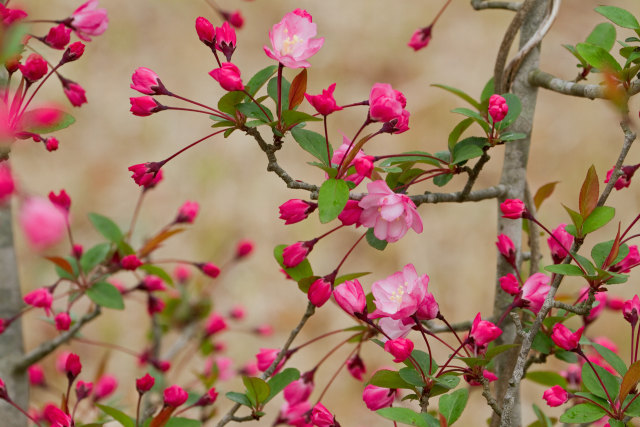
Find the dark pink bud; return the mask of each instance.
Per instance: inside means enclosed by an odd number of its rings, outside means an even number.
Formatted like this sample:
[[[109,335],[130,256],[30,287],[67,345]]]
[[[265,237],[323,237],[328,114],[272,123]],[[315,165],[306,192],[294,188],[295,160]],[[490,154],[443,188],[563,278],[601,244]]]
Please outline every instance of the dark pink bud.
[[[355,200],[348,200],[346,205],[342,212],[339,214],[338,218],[343,225],[347,226],[355,224],[357,228],[361,225],[360,221],[360,217],[363,209],[359,207],[359,202]]]
[[[332,427],[337,425],[335,419],[333,415],[322,403],[318,402],[314,407],[311,414],[311,420],[314,426],[321,427]]]
[[[64,189],[62,189],[57,196],[52,190],[48,196],[49,199],[53,204],[66,211],[70,211],[71,200],[70,198]]]
[[[272,335],[274,331],[272,326],[267,324],[265,324],[259,326],[255,328],[255,332],[259,335],[264,337]]]
[[[28,16],[27,13],[19,9],[10,9],[5,7],[4,5],[0,4],[0,18],[2,19],[2,23],[6,26],[10,26],[14,22],[18,20],[22,19]]]
[[[375,411],[382,408],[391,406],[394,400],[395,394],[395,389],[384,388],[373,385],[367,385],[363,392],[363,399],[368,409]]]
[[[150,316],[154,315],[153,314],[162,312],[164,309],[166,304],[165,303],[162,299],[158,298],[153,295],[149,294],[147,300],[147,311]]]
[[[629,273],[631,268],[635,267],[640,264],[640,253],[636,245],[630,245],[628,254],[622,260],[609,268],[614,272]]]
[[[317,208],[317,204],[298,199],[291,199],[279,206],[279,210],[280,214],[279,218],[285,220],[285,225],[293,224],[301,221],[307,218],[309,214],[313,212]]]
[[[44,419],[50,423],[54,427],[71,427],[73,422],[70,416],[54,405],[52,404],[48,404],[43,411]]]
[[[219,275],[221,271],[219,267],[214,264],[210,262],[206,263],[203,263],[197,264],[197,267],[206,275],[212,278],[217,278]]]
[[[390,340],[386,341],[384,347],[385,351],[389,352],[394,358],[394,362],[397,363],[402,362],[407,359],[410,355],[414,348],[414,343],[410,339],[404,338],[396,338],[398,339]]]
[[[561,405],[568,401],[568,393],[561,386],[557,385],[546,390],[543,394],[543,398],[550,407],[556,407]]]
[[[513,263],[515,260],[516,253],[515,251],[515,247],[512,241],[508,236],[504,234],[500,234],[496,243],[497,248],[501,254],[508,262]]]
[[[216,387],[211,387],[195,404],[195,406],[207,406],[213,404],[216,400],[218,396],[218,394],[215,388]]]
[[[244,23],[244,19],[240,11],[236,10],[230,14],[226,18],[230,24],[234,27],[239,29],[242,28],[242,27]]]
[[[517,278],[512,274],[510,273],[505,276],[499,278],[499,282],[502,290],[511,295],[518,295],[520,291],[519,284]]]
[[[15,184],[10,167],[4,162],[0,163],[0,164],[0,204],[6,201],[9,197],[15,190]]]
[[[494,94],[489,99],[488,112],[492,119],[494,123],[500,122],[504,119],[508,112],[509,108],[504,97]]]
[[[185,403],[188,398],[188,395],[186,391],[177,385],[173,385],[173,386],[166,388],[163,393],[164,401],[165,406],[177,407]]]
[[[372,156],[365,155],[357,157],[353,160],[353,164],[356,170],[357,174],[363,177],[371,178],[372,173],[374,168],[374,157]]]
[[[215,39],[216,43],[215,48],[220,51],[224,54],[229,63],[235,50],[237,44],[236,37],[236,32],[229,24],[226,20],[221,27],[215,27]]]
[[[228,316],[235,320],[241,320],[245,318],[246,316],[246,311],[244,307],[240,305],[235,305],[231,310]]]
[[[130,100],[131,106],[130,110],[134,115],[142,117],[148,116],[154,113],[165,110],[168,108],[161,104],[154,99],[150,96],[143,96],[141,97],[131,97]]]
[[[372,121],[388,122],[401,116],[403,110],[406,105],[406,99],[402,93],[396,90],[392,89],[391,85],[383,83],[374,84],[370,93],[369,102],[369,114]]]
[[[44,371],[39,364],[33,364],[27,368],[27,372],[30,385],[35,386],[45,386],[45,381]]]
[[[155,360],[151,362],[154,367],[162,372],[167,372],[171,368],[171,364],[169,361],[165,360]]]
[[[76,385],[76,396],[78,401],[79,401],[91,395],[91,394],[93,390],[93,383],[89,382],[79,381]]]
[[[143,290],[150,292],[157,291],[162,291],[166,290],[166,286],[161,278],[153,275],[149,275],[144,278],[141,283],[139,287]]]
[[[134,253],[126,256],[121,259],[120,264],[123,269],[133,271],[135,270],[143,264]]]
[[[132,81],[131,88],[144,94],[149,95],[163,94],[166,92],[157,74],[149,68],[140,67],[135,70],[132,76]]]
[[[500,204],[500,208],[503,214],[503,218],[516,219],[521,218],[526,211],[525,205],[521,200],[517,199],[508,199]]]
[[[66,27],[64,24],[59,24],[59,25],[50,29],[47,35],[44,39],[44,42],[51,47],[55,49],[63,50],[70,41],[70,37],[71,29]]]
[[[260,348],[259,352],[256,356],[257,364],[258,369],[263,372],[267,370],[276,358],[280,351],[279,349]],[[280,362],[274,372],[274,374],[278,372],[284,364],[286,357],[280,361]]]
[[[188,266],[183,264],[178,264],[175,268],[173,272],[173,275],[177,281],[181,284],[183,284],[187,282],[191,277],[191,272]]]
[[[223,316],[217,313],[212,313],[207,320],[205,324],[205,331],[208,337],[209,336],[224,330],[227,329],[227,324]]]
[[[548,246],[549,246],[554,264],[560,264],[568,254],[567,249],[570,249],[573,243],[574,237],[566,231],[567,224],[560,224],[556,229],[552,231],[553,237],[549,237],[547,240]]]
[[[0,377],[0,399],[7,400],[9,398],[5,383],[4,382]]]
[[[34,307],[43,308],[48,316],[51,311],[51,307],[53,300],[53,296],[48,288],[41,288],[30,292],[26,294],[23,298],[25,303]]]
[[[65,367],[65,371],[69,380],[72,381],[79,375],[82,369],[82,366],[78,355],[72,353],[66,358]]]
[[[255,246],[253,241],[246,239],[239,241],[236,247],[236,258],[243,258],[249,256],[253,251]]]
[[[359,281],[356,279],[352,281],[347,281],[334,288],[333,295],[336,302],[345,312],[351,315],[366,313],[366,298],[362,286]]]
[[[363,361],[357,353],[347,361],[347,368],[352,377],[360,381],[363,381],[363,376],[366,372],[366,368]]]
[[[96,401],[103,399],[109,396],[114,393],[118,385],[118,381],[114,376],[106,374],[101,377],[98,381],[95,386],[95,390],[94,399]]]
[[[148,162],[148,163],[133,165],[127,169],[132,172],[132,177],[137,184],[146,188],[152,188],[162,179],[161,168],[164,164],[161,162]]]
[[[431,25],[426,27],[417,29],[413,34],[408,44],[408,46],[414,49],[415,52],[428,46],[431,38],[432,27]]]
[[[315,108],[317,112],[324,116],[326,116],[336,111],[342,110],[342,107],[338,106],[333,96],[334,91],[337,83],[333,83],[326,90],[322,90],[322,93],[318,95],[313,95],[305,94],[307,101]]]
[[[215,36],[215,29],[213,25],[212,25],[210,21],[203,17],[197,17],[195,24],[196,31],[200,40],[209,46],[213,43]]]
[[[59,141],[54,137],[50,137],[45,139],[44,138],[45,148],[50,152],[55,151],[58,149],[59,145]]]
[[[314,383],[311,381],[306,381],[301,378],[301,379],[294,381],[284,388],[283,394],[285,399],[289,405],[295,405],[299,403],[307,400],[311,394],[314,388]]]
[[[155,382],[155,378],[151,376],[147,373],[142,377],[138,379],[136,379],[136,388],[139,394],[143,394],[150,390],[154,386]]]
[[[67,48],[62,57],[61,64],[74,61],[78,59],[82,56],[84,52],[85,46],[82,42],[74,42]]]
[[[297,242],[283,249],[283,263],[286,268],[294,267],[301,263],[307,257],[308,253],[312,250],[315,243],[310,243],[313,241],[308,241],[304,242]]]
[[[332,284],[324,279],[320,278],[313,282],[310,287],[308,291],[308,297],[309,301],[313,303],[316,307],[320,307],[326,303],[331,296],[332,292]]]
[[[56,329],[59,331],[67,331],[69,328],[71,324],[71,318],[67,312],[62,312],[55,316],[55,321]]]
[[[570,351],[576,349],[582,334],[584,327],[579,328],[575,333],[571,332],[567,327],[560,323],[556,323],[553,327],[551,337],[554,343],[560,347],[566,350]]]
[[[630,323],[633,327],[637,323],[640,312],[640,299],[638,295],[634,295],[634,297],[630,300],[625,301],[622,310],[624,319]]]
[[[471,330],[469,335],[474,341],[477,346],[483,346],[494,340],[500,336],[502,332],[502,330],[490,321],[482,320],[479,312],[473,322]]]
[[[74,107],[78,107],[82,105],[87,102],[86,94],[84,88],[78,84],[69,80],[65,79],[63,82],[63,90],[65,94],[70,102]]]
[[[218,81],[222,88],[228,91],[241,91],[245,89],[241,78],[240,71],[236,65],[230,62],[221,63],[221,67],[213,70],[208,73],[217,81]]]
[[[42,78],[46,74],[48,70],[48,66],[46,61],[39,55],[34,53],[29,56],[25,62],[24,65],[20,65],[19,67],[25,79],[30,83],[32,83]]]
[[[186,201],[180,208],[177,216],[174,222],[177,223],[193,223],[198,213],[199,209],[199,204],[196,202]]]

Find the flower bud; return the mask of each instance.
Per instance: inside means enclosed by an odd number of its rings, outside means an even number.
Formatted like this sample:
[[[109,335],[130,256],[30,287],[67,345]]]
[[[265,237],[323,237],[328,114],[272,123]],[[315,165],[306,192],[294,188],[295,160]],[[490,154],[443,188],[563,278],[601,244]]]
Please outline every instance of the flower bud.
[[[410,355],[414,348],[414,343],[410,339],[404,338],[396,338],[398,339],[390,340],[386,341],[384,347],[385,351],[389,352],[394,358],[394,362],[397,363],[402,362],[407,359]]]
[[[320,278],[313,282],[310,287],[308,291],[308,297],[309,301],[313,303],[316,307],[320,307],[326,303],[331,296],[332,292],[332,284],[324,279],[325,278]]]
[[[571,332],[567,327],[560,323],[556,323],[553,327],[552,331],[551,338],[555,344],[564,349],[570,351],[575,349],[578,347],[580,339],[584,329],[584,327],[579,328],[575,333]]]
[[[516,219],[522,218],[523,215],[526,211],[524,203],[518,199],[508,199],[500,204],[500,208],[503,214],[503,218]]]
[[[492,119],[494,123],[500,122],[504,119],[508,112],[509,108],[504,97],[494,94],[489,99],[488,112]]]
[[[142,377],[138,379],[136,379],[136,389],[141,396],[143,394],[150,390],[154,386],[155,382],[155,378],[151,376],[147,373]]]
[[[336,303],[346,312],[351,315],[362,314],[366,312],[366,298],[362,286],[359,281],[356,279],[352,281],[347,281],[335,287],[333,293]]]
[[[568,393],[561,386],[557,385],[546,390],[543,394],[543,398],[550,407],[556,407],[561,405],[568,401]]]
[[[56,329],[59,331],[67,331],[69,328],[71,324],[71,319],[68,313],[66,312],[62,312],[55,316],[55,321]]]
[[[177,385],[173,385],[173,386],[166,388],[163,393],[164,401],[165,406],[177,407],[185,403],[188,399],[188,395],[186,391]]]

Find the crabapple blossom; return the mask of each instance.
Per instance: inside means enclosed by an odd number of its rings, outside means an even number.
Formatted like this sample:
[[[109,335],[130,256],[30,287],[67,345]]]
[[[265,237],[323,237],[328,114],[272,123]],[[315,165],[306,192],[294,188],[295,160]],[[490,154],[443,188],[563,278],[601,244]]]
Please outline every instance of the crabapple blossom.
[[[521,298],[529,303],[527,307],[529,309],[536,314],[540,311],[545,299],[551,288],[549,284],[550,278],[542,273],[535,273],[528,278],[523,285]]]
[[[48,196],[49,200],[56,206],[63,210],[68,212],[70,210],[71,202],[70,198],[64,189],[62,189],[57,196],[52,190]]]
[[[157,184],[162,178],[161,174],[162,170],[160,169],[163,164],[158,162],[147,162],[149,163],[137,164],[129,167],[128,169],[132,174],[133,181],[140,186],[147,188],[151,188]]]
[[[388,122],[394,119],[399,119],[406,105],[406,99],[402,92],[393,89],[390,84],[384,83],[375,83],[371,90],[369,98],[369,116],[372,121]]]
[[[240,12],[240,11],[237,10],[229,14],[225,18],[232,26],[239,29],[243,26],[244,22],[244,18]]]
[[[86,93],[82,86],[74,82],[65,79],[63,82],[63,91],[69,101],[74,107],[78,107],[82,105],[87,102]]]
[[[507,261],[511,263],[515,262],[515,258],[516,254],[515,247],[512,241],[508,236],[504,234],[500,234],[496,243],[497,248],[501,254]]]
[[[353,165],[355,172],[343,178],[347,181],[350,181],[357,185],[366,177],[370,177],[373,166],[373,157],[365,154],[363,150],[359,150],[349,165],[343,165],[344,170],[349,170]],[[331,161],[333,164],[340,165],[347,156],[347,151],[352,142],[345,136],[343,136],[343,142],[339,148],[333,152]]]
[[[101,376],[95,385],[95,389],[94,400],[99,400],[107,397],[114,393],[118,385],[118,381],[114,376],[106,374],[106,375]]]
[[[280,351],[279,349],[260,348],[259,352],[256,356],[257,364],[258,369],[263,372],[267,370],[276,358]],[[285,356],[280,362],[274,371],[274,374],[278,372],[284,364]]]
[[[509,110],[508,104],[506,102],[505,98],[500,95],[494,94],[489,99],[488,112],[492,119],[494,123],[502,121],[506,116]]]
[[[393,362],[397,363],[402,362],[407,359],[410,355],[414,348],[414,343],[410,339],[404,338],[399,338],[395,339],[386,341],[384,346],[384,350],[391,354],[394,358]]]
[[[382,317],[389,317],[396,320],[404,319],[415,314],[424,298],[427,292],[429,278],[426,274],[421,276],[417,275],[415,268],[411,263],[404,267],[402,271],[395,273],[385,279],[375,282],[372,286],[372,292],[376,309],[370,316],[371,318]]]
[[[149,275],[144,278],[140,284],[139,288],[147,292],[162,291],[166,290],[166,286],[165,286],[163,281],[160,277],[153,275]]]
[[[551,232],[554,237],[550,237],[546,240],[549,246],[554,264],[560,264],[568,254],[567,249],[571,248],[574,240],[574,237],[566,231],[567,224],[562,223],[555,229]]]
[[[285,225],[297,223],[307,218],[309,214],[313,212],[318,206],[316,203],[312,203],[299,199],[291,199],[279,206],[279,210],[280,214],[279,218],[285,220]]]
[[[404,337],[406,337],[412,329],[413,323],[411,322],[404,322],[403,319],[396,320],[389,317],[385,317],[380,319],[378,325],[383,332],[386,336],[380,338],[383,342],[389,339],[394,339]]]
[[[359,201],[353,200],[348,200],[342,212],[338,215],[338,219],[341,221],[342,225],[348,226],[356,224],[356,228],[361,225],[360,221],[360,217],[363,209],[359,207]]]
[[[48,316],[51,312],[51,307],[53,300],[53,296],[48,288],[40,288],[27,293],[23,298],[24,302],[29,305],[39,308],[43,308]]]
[[[33,364],[27,368],[28,379],[31,386],[41,386],[45,384],[45,380],[44,371],[39,364]]]
[[[93,383],[89,382],[82,381],[78,381],[76,385],[76,396],[78,400],[79,401],[89,396],[92,392],[94,387]]]
[[[331,412],[321,403],[319,402],[313,407],[311,415],[311,420],[314,426],[319,427],[330,427],[339,425],[335,422],[335,418]]]
[[[524,202],[518,199],[508,199],[500,204],[500,208],[503,214],[503,218],[516,219],[521,218],[523,213],[526,211],[525,207]]]
[[[291,268],[296,266],[302,262],[307,257],[308,253],[312,250],[315,242],[310,241],[304,242],[297,242],[284,248],[283,251],[283,263],[286,268]]]
[[[320,307],[326,303],[331,296],[332,292],[332,284],[323,278],[321,278],[314,281],[309,288],[308,293],[308,297],[309,301],[317,307]]]
[[[59,65],[74,61],[78,59],[82,56],[84,52],[85,46],[82,42],[75,42],[71,44],[65,51]]]
[[[519,283],[515,275],[511,273],[506,275],[499,278],[499,282],[502,290],[509,294],[513,295],[517,295],[520,291]]]
[[[0,18],[5,26],[9,26],[13,23],[28,16],[27,13],[22,10],[18,9],[13,9],[7,8],[4,4],[0,4]]]
[[[367,408],[373,411],[390,406],[393,402],[396,394],[396,390],[387,388],[383,388],[371,384],[366,386],[363,392],[362,396]]]
[[[241,78],[240,71],[236,65],[230,62],[221,63],[221,66],[209,72],[210,76],[220,84],[222,88],[228,91],[241,91],[245,89]]]
[[[163,93],[162,89],[163,87],[158,75],[151,69],[144,67],[139,67],[134,72],[132,76],[132,81],[131,88],[143,94],[150,95],[159,94]]]
[[[236,255],[235,253],[236,258],[243,258],[249,256],[254,250],[254,246],[255,246],[252,240],[245,239],[238,242],[238,243],[236,247]]]
[[[366,312],[366,299],[362,286],[358,280],[354,279],[353,281],[346,281],[334,288],[333,295],[336,302],[344,311],[351,315],[362,314]]]
[[[51,423],[52,427],[70,427],[74,424],[72,418],[59,408],[52,404],[47,404],[43,411],[44,419]]]
[[[59,331],[67,331],[69,328],[71,324],[71,319],[68,313],[66,312],[61,312],[55,316],[55,321],[56,329]]]
[[[381,240],[385,240],[390,243],[400,240],[407,232],[411,228],[418,233],[423,232],[423,225],[420,217],[412,200],[407,196],[403,194],[397,194],[391,190],[385,181],[378,180],[367,184],[368,194],[363,197],[359,204],[363,211],[360,217],[361,224],[367,227],[373,227],[375,237]]]
[[[630,269],[640,264],[640,253],[636,245],[630,245],[628,253],[622,260],[612,266],[611,270],[615,272],[628,273],[630,272]]]
[[[42,78],[46,74],[48,70],[48,66],[46,61],[39,54],[33,53],[26,60],[24,64],[19,65],[19,68],[23,75],[26,81],[30,84]]]
[[[79,356],[76,354],[72,353],[67,356],[65,363],[65,367],[64,368],[66,373],[69,380],[72,381],[79,375],[82,369],[82,365]]]
[[[213,263],[209,262],[208,263],[204,263],[200,264],[197,265],[204,274],[212,278],[217,278],[220,274],[221,271],[219,267]]]
[[[225,21],[221,27],[215,27],[215,49],[221,51],[225,56],[228,62],[230,62],[234,51],[235,51],[237,43],[236,34],[235,30],[230,26],[229,22]]]
[[[120,264],[123,269],[132,271],[143,265],[142,260],[141,262],[135,254],[130,254],[132,255],[127,255],[123,257],[120,261]]]
[[[414,51],[417,51],[426,47],[427,47],[431,39],[432,25],[426,27],[417,29],[413,34],[408,44],[408,46],[414,49]]]
[[[556,385],[546,390],[543,394],[543,398],[546,402],[548,406],[552,407],[556,407],[561,405],[568,401],[568,392],[558,385]]]
[[[188,399],[188,395],[186,391],[176,384],[165,389],[163,393],[164,402],[165,406],[177,407],[185,403]]]
[[[366,372],[366,368],[363,361],[358,354],[353,355],[347,362],[347,368],[350,374],[356,379],[360,381],[363,381],[363,376]]]
[[[193,223],[198,213],[199,209],[199,205],[197,202],[187,201],[180,207],[177,217],[174,222],[177,223]]]
[[[66,27],[63,23],[51,28],[46,37],[45,35],[44,41],[47,45],[55,49],[63,50],[70,41],[70,37],[71,29]]]
[[[471,330],[469,336],[473,339],[475,344],[480,347],[485,345],[499,337],[502,333],[501,329],[491,322],[486,320],[482,320],[479,312],[473,321]]]
[[[284,388],[283,394],[285,399],[290,405],[294,405],[307,400],[311,394],[314,388],[314,383],[310,381],[306,381],[302,378],[292,382]]]
[[[78,37],[86,41],[90,41],[91,40],[90,36],[97,36],[103,34],[106,30],[108,26],[108,22],[107,11],[103,8],[98,9],[98,0],[89,0],[78,8],[73,12],[69,26],[76,31]]]
[[[201,397],[198,400],[194,405],[197,406],[207,406],[213,404],[216,400],[218,396],[218,392],[216,391],[215,387],[212,387]]]
[[[271,48],[264,46],[264,50],[268,57],[276,60],[284,66],[290,68],[308,68],[310,65],[306,60],[315,54],[322,46],[324,42],[324,38],[314,38],[317,33],[316,24],[312,22],[312,17],[305,10],[298,9],[287,13],[279,23],[274,25],[269,33],[269,37],[271,44]]]
[[[425,296],[418,306],[418,309],[416,313],[416,317],[421,320],[429,320],[433,319],[437,317],[439,313],[439,306],[434,297],[433,294],[426,292]]]
[[[216,33],[215,28],[211,22],[207,19],[203,17],[198,17],[195,22],[195,28],[198,36],[200,40],[208,46],[211,46],[216,38]]]
[[[220,314],[216,313],[212,313],[207,320],[205,324],[205,331],[208,336],[227,329],[227,324],[224,318]]]
[[[11,172],[11,168],[4,162],[0,164],[0,204],[8,200],[9,196],[15,191],[16,186]]]
[[[150,390],[154,386],[155,382],[155,378],[149,375],[149,373],[147,373],[142,377],[136,380],[136,390],[137,390],[139,394],[143,394]]]
[[[621,169],[622,175],[618,178],[614,185],[614,188],[619,191],[620,190],[629,187],[632,178],[637,169],[640,168],[640,164],[636,164],[638,165],[624,166]],[[613,173],[615,167],[607,171],[606,178],[604,182],[607,183],[609,182]]]
[[[19,221],[28,241],[35,249],[40,250],[44,249],[58,242],[65,234],[67,223],[67,213],[48,200],[38,197],[30,197],[23,202],[19,214]]]
[[[130,110],[134,115],[142,117],[150,116],[151,114],[167,109],[167,107],[161,104],[150,96],[142,96],[140,97],[131,97],[130,100],[131,106]]]
[[[556,323],[553,327],[551,337],[554,343],[560,347],[564,349],[569,351],[573,350],[577,348],[584,329],[584,326],[578,329],[575,333],[573,332],[561,323]]]
[[[637,323],[640,312],[640,298],[635,294],[633,298],[624,302],[623,310],[623,316],[625,320],[629,322],[633,327]]]
[[[45,148],[50,152],[57,150],[59,145],[57,138],[53,137],[50,137],[43,140],[45,144]]]
[[[317,112],[324,116],[326,116],[336,111],[342,110],[342,107],[338,106],[333,96],[334,91],[337,83],[333,83],[327,89],[323,89],[321,94],[317,95],[313,95],[305,94],[305,97],[310,104],[315,108]]]

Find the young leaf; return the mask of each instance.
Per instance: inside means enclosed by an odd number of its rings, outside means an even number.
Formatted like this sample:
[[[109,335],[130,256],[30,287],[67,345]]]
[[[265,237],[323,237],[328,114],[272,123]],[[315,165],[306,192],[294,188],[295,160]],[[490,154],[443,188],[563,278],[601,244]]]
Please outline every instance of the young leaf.
[[[415,387],[402,379],[397,371],[385,370],[378,370],[369,381],[368,384],[374,385],[380,387],[392,389],[414,389]]]
[[[584,221],[582,216],[577,212],[571,209],[564,205],[563,206],[568,213],[573,223],[573,224],[578,231],[580,235],[582,235],[581,231],[582,229],[583,221]],[[568,227],[564,229],[569,232]]]
[[[122,296],[119,290],[111,284],[106,282],[97,282],[88,289],[86,293],[91,300],[98,305],[103,307],[121,310],[124,309],[124,304]]]
[[[143,258],[152,252],[156,249],[161,246],[161,243],[170,237],[181,232],[185,231],[185,228],[172,228],[174,229],[165,230],[161,232],[146,242],[144,246],[140,250],[138,254],[138,258]]]
[[[245,90],[254,97],[257,92],[271,77],[277,70],[277,65],[273,65],[265,68],[257,72],[249,81],[245,86]],[[243,98],[246,95],[242,94]]]
[[[376,237],[375,237],[373,228],[369,228],[367,232],[365,237],[369,245],[374,248],[381,251],[385,249],[388,243],[387,241],[381,240]]]
[[[262,108],[252,102],[248,103],[242,103],[237,105],[237,110],[246,116],[262,121],[266,123],[273,121],[273,115],[269,109],[261,103]]]
[[[612,49],[615,43],[616,37],[616,32],[615,28],[612,24],[608,23],[599,23],[594,29],[587,38],[586,42],[600,47],[608,51]]]
[[[427,416],[433,418],[428,414],[419,414],[408,408],[394,407],[384,408],[375,411],[381,416],[390,420],[397,421],[401,423],[419,427],[429,427],[440,426],[435,419],[433,419],[437,424],[429,423],[426,418]]]
[[[468,389],[464,388],[456,390],[452,393],[441,396],[439,402],[439,412],[446,418],[448,426],[452,425],[461,415],[468,401]]]
[[[243,376],[242,379],[247,391],[246,395],[251,402],[253,407],[261,406],[270,395],[270,388],[268,384],[263,380],[257,377],[251,377]]]
[[[595,8],[595,11],[611,21],[617,25],[621,27],[633,29],[640,29],[640,26],[636,18],[629,12],[621,8],[613,6],[600,6]]]
[[[110,251],[111,247],[111,243],[101,243],[91,248],[85,252],[82,256],[80,260],[80,265],[83,272],[87,273],[91,271],[92,269],[105,260]]]
[[[75,118],[70,114],[55,108],[35,108],[24,113],[21,120],[22,122],[23,130],[39,134],[46,134],[63,129],[71,125],[75,122]],[[43,117],[46,117],[47,124],[43,124]]]
[[[322,223],[327,223],[336,218],[342,212],[349,198],[349,188],[344,180],[333,179],[329,179],[324,182],[319,191],[318,198],[318,202],[319,218]]]
[[[269,385],[270,391],[269,396],[264,400],[264,404],[270,401],[274,397],[278,394],[288,385],[292,382],[298,380],[300,377],[300,373],[297,369],[293,368],[286,368],[281,372],[273,376],[267,383]]]
[[[559,374],[555,372],[547,371],[531,371],[526,374],[525,378],[530,380],[536,383],[550,387],[558,385],[565,389],[567,388],[567,380]]]
[[[67,273],[73,278],[74,276],[74,272],[72,267],[70,263],[65,259],[61,257],[51,256],[53,257],[46,257],[44,258],[52,262],[58,267]]]
[[[585,219],[583,223],[582,230],[583,235],[590,233],[602,227],[611,221],[615,215],[615,208],[606,206],[601,206],[599,207],[595,207],[589,216]]]
[[[597,420],[603,417],[607,412],[603,409],[590,403],[582,403],[584,404],[579,404],[570,408],[560,417],[559,421],[565,423],[571,423],[576,424],[589,423]]]
[[[582,185],[579,197],[579,210],[583,219],[586,219],[596,207],[599,194],[599,190],[598,177],[594,166],[592,165],[589,169]]]
[[[600,70],[609,70],[617,72],[620,72],[622,69],[620,65],[609,52],[602,48],[602,47],[587,43],[578,43],[576,47],[577,52],[586,60],[588,64]]]
[[[453,87],[441,84],[432,84],[431,86],[440,88],[445,90],[459,97],[467,102],[473,106],[476,110],[480,110],[480,104],[469,95],[461,90]]]
[[[95,228],[107,239],[112,242],[118,242],[123,238],[123,234],[119,227],[110,219],[106,217],[96,213],[89,213],[88,215],[89,219]]]
[[[633,390],[636,386],[640,380],[640,361],[636,361],[631,365],[626,373],[623,378],[620,388],[619,397],[620,401],[624,401],[631,390]]]
[[[130,417],[123,412],[115,408],[108,406],[96,403],[95,405],[106,414],[112,417],[116,421],[120,423],[124,427],[135,427],[135,421]]]
[[[293,79],[288,96],[289,105],[288,108],[292,110],[294,109],[303,102],[307,86],[307,69],[303,68],[301,72]]]
[[[539,188],[534,196],[534,204],[536,208],[536,212],[540,207],[544,200],[551,196],[556,186],[559,181],[555,181],[546,184]]]
[[[302,149],[306,151],[322,162],[326,166],[330,166],[330,162],[327,156],[326,140],[323,136],[315,132],[296,127],[292,129],[291,133],[293,137]],[[330,153],[333,155],[332,147],[330,145]]]
[[[337,286],[347,281],[351,281],[358,278],[371,274],[371,272],[360,272],[358,273],[353,273],[347,274],[340,276],[337,277],[334,282],[334,286]]]

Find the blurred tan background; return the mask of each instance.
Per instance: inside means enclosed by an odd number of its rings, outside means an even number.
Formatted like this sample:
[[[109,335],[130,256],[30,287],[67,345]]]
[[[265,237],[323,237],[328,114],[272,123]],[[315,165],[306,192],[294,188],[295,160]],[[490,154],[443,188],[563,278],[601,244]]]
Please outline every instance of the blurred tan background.
[[[164,0],[105,0],[99,5],[109,10],[109,31],[88,44],[84,59],[64,70],[64,75],[86,87],[89,103],[73,112],[79,122],[59,134],[60,149],[53,154],[32,143],[20,143],[12,153],[13,166],[23,188],[40,196],[64,188],[71,196],[76,239],[88,247],[99,240],[86,218],[87,212],[100,212],[127,226],[139,191],[126,170],[130,165],[164,158],[209,132],[210,121],[202,115],[168,111],[145,119],[129,114],[130,78],[134,69],[142,65],[157,72],[169,90],[213,106],[224,92],[207,74],[216,64],[209,50],[199,42],[194,29],[195,18],[203,15],[219,26],[222,22],[204,1]],[[477,97],[492,73],[496,51],[513,13],[502,11],[474,11],[467,1],[455,0],[436,25],[429,47],[416,53],[405,45],[416,28],[428,25],[444,2],[407,0],[393,3],[367,0],[336,1],[220,0],[219,5],[228,10],[240,9],[246,20],[233,61],[241,68],[245,82],[254,72],[273,63],[262,51],[270,27],[295,7],[306,8],[313,16],[325,45],[310,61],[308,93],[316,94],[336,81],[335,99],[342,104],[365,100],[374,82],[387,82],[407,95],[411,131],[397,136],[381,136],[369,145],[368,154],[386,154],[416,149],[434,152],[445,148],[448,132],[462,118],[448,111],[463,105],[463,101],[429,84],[440,83],[455,86]],[[232,331],[225,336],[230,355],[242,363],[252,358],[260,347],[278,347],[303,311],[307,300],[292,282],[284,280],[271,254],[274,245],[312,238],[327,230],[313,217],[304,223],[285,227],[277,218],[279,205],[290,198],[306,198],[305,192],[288,190],[274,174],[265,174],[266,160],[253,141],[237,132],[226,140],[220,137],[204,143],[171,161],[164,170],[165,180],[148,195],[134,240],[139,242],[171,220],[184,200],[197,200],[202,208],[194,226],[161,250],[162,256],[225,263],[242,237],[256,241],[256,254],[215,283],[215,309],[225,314],[238,301],[248,308],[247,326],[270,322],[279,332],[262,342]],[[431,205],[419,207],[425,226],[421,236],[412,232],[382,253],[362,244],[343,267],[343,272],[374,271],[362,280],[365,288],[410,263],[431,277],[430,288],[450,321],[467,320],[479,312],[490,315],[494,283],[496,202],[488,201],[471,205]],[[544,204],[539,218],[552,229],[568,219],[560,203],[577,208],[578,189],[591,162],[602,180],[615,161],[622,139],[615,112],[604,101],[589,101],[542,91],[538,98],[529,175],[533,190],[550,181],[560,181],[553,196]],[[569,80],[578,74],[573,57],[560,45],[580,43],[603,18],[592,10],[601,2],[590,0],[565,0],[558,19],[543,44],[542,69]],[[144,306],[132,300],[125,315],[110,310],[88,330],[87,335],[140,350],[148,320]],[[391,425],[365,408],[360,397],[363,387],[344,372],[323,401],[345,426]],[[327,274],[360,234],[351,230],[318,244],[310,257],[316,273]],[[51,284],[54,277],[49,265],[25,247],[24,238],[17,232],[24,291]],[[319,183],[323,173],[304,164],[313,159],[288,138],[279,161],[294,177]],[[332,328],[351,326],[350,319],[329,303],[310,321],[298,343]],[[114,353],[107,370],[120,378],[119,395],[132,399],[134,377],[143,375],[129,356]],[[82,2],[54,0],[23,2],[33,18],[63,18]],[[640,211],[637,181],[628,190],[613,193],[609,203],[617,208],[623,227]],[[335,147],[341,132],[352,136],[363,120],[364,110],[353,109],[330,117],[330,134]],[[627,361],[627,331],[620,315],[605,313],[603,322],[593,329],[614,338]],[[333,344],[319,344],[293,357],[292,364],[302,370],[311,368]],[[503,148],[497,148],[475,187],[481,188],[498,183]],[[28,349],[55,332],[32,315],[25,329]],[[490,414],[477,390],[470,399],[481,412],[466,411],[458,425],[476,425]],[[364,356],[369,371],[392,360],[373,345],[366,345]],[[319,391],[350,349],[345,349],[315,375]],[[527,384],[525,422],[532,422],[531,402],[540,405],[543,387]],[[627,298],[638,292],[637,279],[617,287],[610,293]],[[635,0],[607,1],[640,15],[640,4]],[[49,97],[66,103],[60,87],[52,81],[46,88]],[[80,345],[74,348],[82,355],[101,356],[103,350]],[[593,239],[608,240],[615,231],[613,223]],[[582,284],[568,280],[562,292],[574,293]],[[640,163],[638,148],[634,147],[626,163]],[[222,383],[219,391],[239,390],[238,383]],[[632,102],[633,124],[638,125],[638,100]],[[453,181],[445,191],[459,191],[463,181]],[[69,249],[64,243],[47,253],[64,253]],[[192,377],[170,378],[170,382],[187,383]],[[630,30],[620,30],[618,40],[633,35]],[[53,398],[36,392],[35,402]],[[33,32],[42,35],[49,29],[44,24]],[[186,374],[202,365],[180,370]],[[430,184],[419,189],[438,191]],[[312,112],[306,101],[301,109]],[[259,425],[270,425],[271,416]],[[53,357],[44,362],[51,369]],[[286,69],[289,80],[296,74]]]

